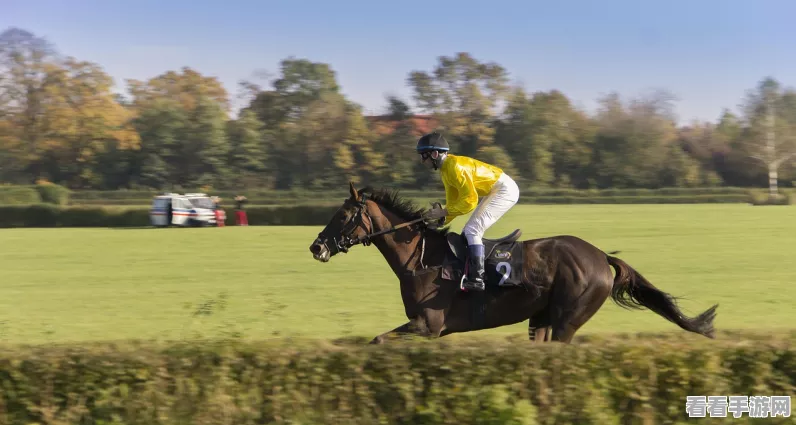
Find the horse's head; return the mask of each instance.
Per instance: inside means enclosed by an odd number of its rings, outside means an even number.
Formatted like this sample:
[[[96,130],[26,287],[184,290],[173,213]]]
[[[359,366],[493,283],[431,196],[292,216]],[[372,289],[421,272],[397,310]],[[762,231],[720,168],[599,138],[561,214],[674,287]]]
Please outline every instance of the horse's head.
[[[373,226],[373,220],[368,211],[365,197],[358,193],[352,182],[350,184],[350,196],[337,211],[309,248],[315,259],[322,262],[328,262],[331,257],[341,252],[347,252],[349,248],[358,243],[369,243],[367,237]]]

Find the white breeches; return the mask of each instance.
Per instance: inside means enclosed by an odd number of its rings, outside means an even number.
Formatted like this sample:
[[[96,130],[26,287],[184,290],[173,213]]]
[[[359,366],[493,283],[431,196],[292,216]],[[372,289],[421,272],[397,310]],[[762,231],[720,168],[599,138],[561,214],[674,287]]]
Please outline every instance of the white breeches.
[[[504,173],[499,178],[488,195],[483,198],[473,212],[464,227],[462,232],[470,245],[479,245],[483,244],[482,239],[485,231],[518,202],[519,196],[519,189],[515,181]]]

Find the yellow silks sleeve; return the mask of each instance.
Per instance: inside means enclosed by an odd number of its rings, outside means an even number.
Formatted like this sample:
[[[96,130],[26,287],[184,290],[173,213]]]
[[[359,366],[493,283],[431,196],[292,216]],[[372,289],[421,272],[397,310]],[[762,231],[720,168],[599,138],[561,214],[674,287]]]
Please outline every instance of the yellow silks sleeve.
[[[474,210],[478,203],[479,196],[484,196],[489,193],[495,183],[503,172],[500,168],[482,162],[472,158],[448,154],[440,170],[443,184],[446,190],[446,207],[448,214],[445,220],[446,225],[458,216],[464,215]]]

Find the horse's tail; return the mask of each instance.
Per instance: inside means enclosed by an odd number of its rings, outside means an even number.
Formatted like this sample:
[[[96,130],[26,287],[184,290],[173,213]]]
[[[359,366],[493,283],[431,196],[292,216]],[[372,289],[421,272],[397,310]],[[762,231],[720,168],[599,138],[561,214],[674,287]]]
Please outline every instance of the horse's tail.
[[[655,287],[640,274],[621,259],[606,254],[608,263],[616,270],[611,296],[612,300],[622,307],[629,309],[638,309],[645,307],[679,326],[684,330],[700,334],[709,338],[714,338],[713,322],[718,304],[713,306],[695,318],[689,318],[677,307],[675,298]]]

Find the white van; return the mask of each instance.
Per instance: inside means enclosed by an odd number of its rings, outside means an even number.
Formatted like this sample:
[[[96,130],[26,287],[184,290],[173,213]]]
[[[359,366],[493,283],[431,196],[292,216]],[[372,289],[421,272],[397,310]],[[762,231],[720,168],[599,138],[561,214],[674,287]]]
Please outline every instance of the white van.
[[[160,227],[167,227],[171,225],[182,227],[212,226],[216,226],[215,209],[215,204],[212,199],[205,194],[201,193],[191,193],[183,195],[175,193],[168,193],[154,197],[150,213],[150,219],[153,226]]]

